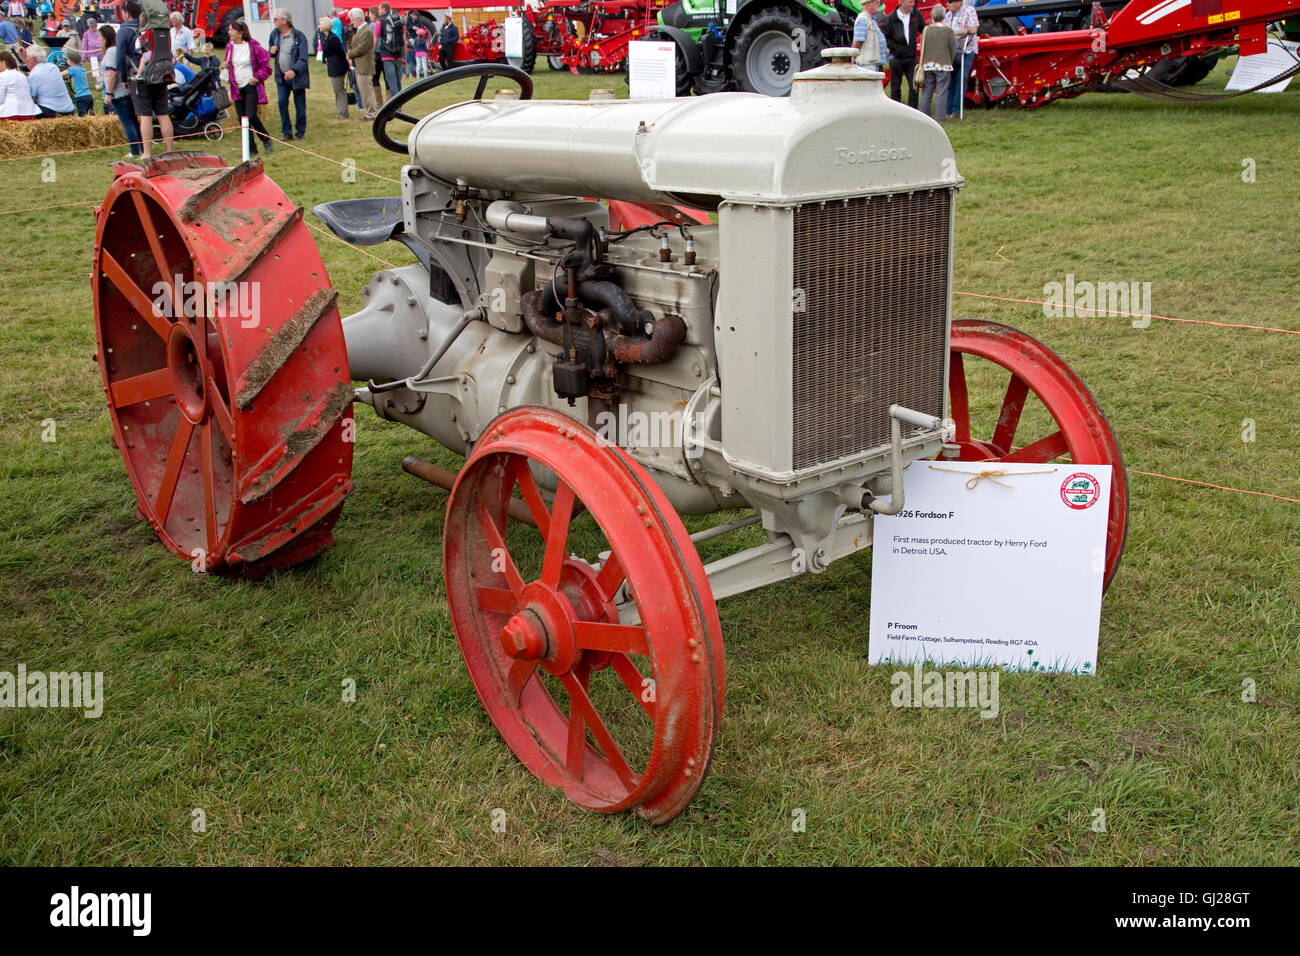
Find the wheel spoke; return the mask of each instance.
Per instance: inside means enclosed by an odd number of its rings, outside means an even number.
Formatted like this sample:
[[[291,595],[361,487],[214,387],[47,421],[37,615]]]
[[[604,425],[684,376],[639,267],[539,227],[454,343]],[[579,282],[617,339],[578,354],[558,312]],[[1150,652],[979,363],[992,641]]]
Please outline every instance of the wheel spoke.
[[[172,392],[172,378],[168,368],[164,367],[155,371],[141,374],[117,381],[111,386],[113,406],[119,409],[142,402],[160,398]]]
[[[485,503],[480,500],[478,510],[480,527],[488,541],[492,566],[496,567],[498,556],[503,560],[503,571],[512,594],[518,599],[522,594],[524,583],[498,529],[489,512]]]
[[[160,528],[165,528],[182,466],[184,462],[194,426],[182,415],[178,415],[178,425],[168,457],[165,469],[153,506]]]
[[[1013,373],[1008,385],[993,437],[992,443],[1003,452],[1008,452],[1012,449],[1014,436],[1023,410],[1028,392],[1028,385],[1018,376]]]
[[[556,494],[548,528],[541,581],[552,588],[557,588],[566,553],[567,538],[574,502],[574,493],[567,483],[560,481],[557,486]]]
[[[949,372],[950,416],[953,420],[956,428],[955,440],[959,443],[969,442],[971,437],[971,428],[967,385],[964,368],[964,362],[962,353],[954,351],[950,353]]]
[[[1046,437],[1015,451],[999,460],[1004,462],[1037,463],[1043,463],[1048,462],[1067,453],[1068,449],[1064,435],[1060,430]]]
[[[159,314],[153,302],[106,249],[101,249],[101,270],[108,279],[128,301],[132,306],[150,325],[158,335],[166,341],[170,332],[171,322],[164,316]]]
[[[513,615],[518,609],[518,603],[513,592],[507,589],[488,587],[478,587],[477,592],[477,604],[480,610],[505,615]]]
[[[570,706],[566,752],[566,768],[574,777],[581,779],[586,746],[586,725],[581,708]],[[575,679],[586,692],[589,681],[589,673],[585,668],[580,671],[575,668]]]
[[[475,95],[472,99],[478,100],[482,98],[487,86],[488,81],[490,77],[487,74],[479,78]]]
[[[211,561],[217,550],[218,542],[218,530],[216,506],[216,481],[212,439],[211,419],[209,418],[200,427],[201,452],[204,489],[204,505],[206,532],[207,560]]]
[[[210,376],[205,387],[213,418],[229,446],[233,449],[235,441],[233,421],[229,409],[221,397],[214,380]]]
[[[570,696],[571,715],[575,709],[579,712],[603,753],[624,785],[630,789],[634,788],[637,780],[594,707],[579,680],[571,673],[562,676],[561,680]]]
[[[411,125],[415,125],[421,121],[417,118],[403,112],[396,112],[393,116],[394,119],[399,119]]]
[[[616,553],[611,551],[608,557],[602,566],[598,574],[598,585],[602,594],[607,600],[611,600],[619,589],[626,577],[621,562]]]
[[[645,628],[641,626],[625,625],[605,622],[579,621],[573,625],[574,634],[578,647],[587,650],[611,651],[623,654],[635,654],[648,656],[650,652]]]
[[[527,459],[521,456],[511,456],[511,467],[515,480],[519,487],[523,498],[535,520],[538,528],[544,538],[548,535],[550,515],[542,499],[532,475]]]
[[[169,288],[172,309],[171,316],[179,319],[183,314],[181,307],[180,293],[176,281],[178,276],[174,274],[165,254],[151,213],[142,193],[136,190],[132,196],[144,232],[159,272],[159,278]]]
[[[533,660],[516,659],[510,668],[507,678],[507,684],[509,695],[509,704],[518,704],[521,700],[523,692],[535,673],[538,662]]]
[[[611,657],[611,667],[627,687],[650,718],[654,719],[656,715],[656,704],[653,691],[654,685],[652,681],[648,684],[635,664],[626,655],[618,654]]]

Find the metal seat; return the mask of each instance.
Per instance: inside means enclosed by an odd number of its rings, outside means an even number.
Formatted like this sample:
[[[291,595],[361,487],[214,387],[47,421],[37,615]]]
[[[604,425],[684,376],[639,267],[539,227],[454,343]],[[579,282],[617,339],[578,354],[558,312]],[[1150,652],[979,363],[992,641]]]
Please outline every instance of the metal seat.
[[[312,211],[333,233],[353,245],[362,246],[376,245],[396,237],[403,231],[402,201],[399,196],[339,200],[316,205]]]

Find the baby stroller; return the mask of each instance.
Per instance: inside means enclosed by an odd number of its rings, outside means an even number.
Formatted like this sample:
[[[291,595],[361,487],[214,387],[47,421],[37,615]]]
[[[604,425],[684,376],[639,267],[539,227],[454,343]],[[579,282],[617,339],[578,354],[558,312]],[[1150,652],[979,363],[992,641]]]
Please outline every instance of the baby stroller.
[[[219,81],[220,67],[209,65],[200,69],[189,81],[174,88],[169,92],[169,110],[176,136],[191,135],[202,131],[205,138],[211,141],[220,141],[224,136],[224,130],[219,120],[231,104],[229,96]]]

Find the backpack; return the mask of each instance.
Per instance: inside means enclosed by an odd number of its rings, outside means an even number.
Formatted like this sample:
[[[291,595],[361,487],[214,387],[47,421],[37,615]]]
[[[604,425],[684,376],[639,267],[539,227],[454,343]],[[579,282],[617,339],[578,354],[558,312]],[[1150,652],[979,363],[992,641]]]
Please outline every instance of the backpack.
[[[385,18],[382,30],[383,38],[383,49],[380,55],[393,58],[399,58],[403,51],[404,29],[401,19],[395,13],[391,13]]]

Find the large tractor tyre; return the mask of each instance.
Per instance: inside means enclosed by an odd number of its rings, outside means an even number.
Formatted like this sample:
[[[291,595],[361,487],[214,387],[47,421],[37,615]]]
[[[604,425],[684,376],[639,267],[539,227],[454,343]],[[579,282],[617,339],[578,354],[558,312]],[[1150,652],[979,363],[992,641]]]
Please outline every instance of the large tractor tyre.
[[[525,72],[530,74],[535,70],[537,56],[536,37],[531,24],[525,21],[523,25],[522,36],[522,57],[506,57],[507,63],[511,66],[521,69]]]
[[[979,35],[993,37],[1013,36],[1018,34],[1019,21],[1012,19],[992,19],[987,21],[981,20],[979,27]]]
[[[1215,67],[1218,59],[1196,56],[1187,56],[1160,61],[1150,68],[1145,75],[1167,85],[1177,87],[1191,86],[1203,80]]]
[[[567,72],[568,68],[565,64],[561,56],[555,55],[548,55],[546,58],[548,66],[552,71],[561,72]]]
[[[254,577],[305,561],[324,550],[351,486],[353,393],[336,296],[299,208],[264,173],[259,159],[230,168],[221,157],[190,152],[166,154],[145,167],[117,163],[114,181],[98,211],[92,281],[97,352],[116,445],[134,489],[139,515],[150,524],[164,545],[199,571]]]
[[[795,73],[815,67],[822,61],[823,38],[821,32],[807,19],[785,6],[775,6],[756,15],[742,26],[732,54],[732,70],[737,87],[742,91],[774,96],[789,95]]]

